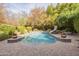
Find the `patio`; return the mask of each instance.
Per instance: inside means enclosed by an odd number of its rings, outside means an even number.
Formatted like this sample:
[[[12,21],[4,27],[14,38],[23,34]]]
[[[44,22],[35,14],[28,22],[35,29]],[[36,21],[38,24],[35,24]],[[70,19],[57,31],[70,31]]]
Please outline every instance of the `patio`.
[[[79,48],[77,48],[77,43],[76,39],[79,39],[79,36],[75,35],[73,36],[67,36],[70,37],[72,40],[72,42],[70,43],[58,41],[56,43],[52,44],[47,44],[33,45],[25,44],[20,41],[21,42],[13,43],[7,43],[7,40],[0,42],[0,55],[3,56],[79,56]],[[55,36],[61,36],[57,34],[58,35],[55,34]]]

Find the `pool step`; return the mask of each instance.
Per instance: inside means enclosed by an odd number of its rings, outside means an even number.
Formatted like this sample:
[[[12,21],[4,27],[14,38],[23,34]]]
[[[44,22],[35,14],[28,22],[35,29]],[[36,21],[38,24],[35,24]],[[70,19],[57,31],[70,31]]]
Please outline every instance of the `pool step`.
[[[6,41],[9,43],[15,43],[20,41],[25,37],[19,37],[17,38],[11,38]]]
[[[71,39],[65,38],[60,38],[59,41],[66,42],[71,42]]]

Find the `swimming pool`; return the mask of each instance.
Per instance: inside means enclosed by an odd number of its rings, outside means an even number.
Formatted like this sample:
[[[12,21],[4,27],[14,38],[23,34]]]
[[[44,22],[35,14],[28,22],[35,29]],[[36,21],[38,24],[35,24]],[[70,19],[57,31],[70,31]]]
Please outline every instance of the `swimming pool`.
[[[55,36],[48,34],[50,33],[44,32],[34,32],[32,33],[28,34],[30,35],[25,36],[24,40],[23,38],[23,43],[28,43],[37,44],[41,44],[44,43],[42,44],[47,43],[55,43],[56,41],[56,37],[53,37]]]

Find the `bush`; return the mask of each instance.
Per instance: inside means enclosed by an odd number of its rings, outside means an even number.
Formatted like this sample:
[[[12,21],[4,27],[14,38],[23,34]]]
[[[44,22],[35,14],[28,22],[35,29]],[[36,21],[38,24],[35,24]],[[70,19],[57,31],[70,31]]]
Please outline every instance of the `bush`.
[[[79,33],[79,19],[75,19],[74,22],[74,26],[75,30]]]
[[[20,33],[21,31],[21,34],[24,34],[26,30],[26,27],[24,26],[18,26],[17,29]]]
[[[1,24],[0,26],[0,30],[8,34],[11,33],[11,34],[15,31],[15,27],[10,25],[5,24]]]
[[[15,31],[15,27],[10,25],[5,24],[1,24],[0,27],[0,40],[4,40],[11,37],[14,31]]]
[[[32,31],[32,27],[29,26],[27,27],[26,28],[28,32],[31,31]]]
[[[63,30],[67,32],[75,32],[73,21],[75,17],[74,16],[76,15],[72,14],[65,14],[67,15],[63,14],[59,14],[61,15],[57,18],[56,22],[56,26],[57,25],[59,30]]]
[[[3,32],[4,33],[0,33],[0,41],[7,39],[10,37],[7,33]],[[0,30],[0,32],[1,32],[1,31]]]

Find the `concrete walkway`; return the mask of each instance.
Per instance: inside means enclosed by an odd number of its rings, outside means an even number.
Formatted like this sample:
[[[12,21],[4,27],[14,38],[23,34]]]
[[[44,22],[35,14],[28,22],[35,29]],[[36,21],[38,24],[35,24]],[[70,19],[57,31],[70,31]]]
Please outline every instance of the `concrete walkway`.
[[[23,42],[11,43],[7,43],[7,40],[0,42],[0,56],[79,56],[79,48],[77,48],[78,44],[77,45],[78,41],[77,43],[76,39],[79,39],[79,36],[67,36],[72,39],[72,42],[71,43],[67,43],[59,41],[55,41],[57,42],[53,44],[42,44],[38,45],[24,44]],[[58,35],[55,34],[55,36],[61,36],[57,34]]]

